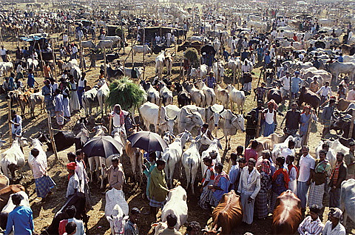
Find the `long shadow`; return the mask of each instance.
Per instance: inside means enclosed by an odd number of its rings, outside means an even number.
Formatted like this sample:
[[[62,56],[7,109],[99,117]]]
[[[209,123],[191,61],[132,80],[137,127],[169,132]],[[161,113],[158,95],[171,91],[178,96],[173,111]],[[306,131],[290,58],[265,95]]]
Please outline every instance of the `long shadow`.
[[[97,222],[97,223],[90,228],[88,232],[88,234],[94,235],[95,234],[104,234],[109,228],[110,230],[110,226],[105,216],[102,216]]]

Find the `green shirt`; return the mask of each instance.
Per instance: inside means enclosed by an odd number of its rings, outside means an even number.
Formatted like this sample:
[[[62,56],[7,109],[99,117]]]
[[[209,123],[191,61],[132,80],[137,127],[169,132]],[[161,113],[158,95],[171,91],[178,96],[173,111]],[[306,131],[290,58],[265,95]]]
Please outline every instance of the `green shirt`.
[[[167,187],[166,181],[165,178],[165,174],[164,170],[160,171],[159,172],[158,167],[155,167],[151,173],[150,179],[149,192],[150,198],[154,198],[155,201],[161,202],[165,201],[167,194],[169,191]]]
[[[344,158],[344,160],[348,170],[348,174],[355,174],[355,164],[351,165],[350,164],[355,161],[355,157],[353,153],[349,152],[349,154],[346,154]]]

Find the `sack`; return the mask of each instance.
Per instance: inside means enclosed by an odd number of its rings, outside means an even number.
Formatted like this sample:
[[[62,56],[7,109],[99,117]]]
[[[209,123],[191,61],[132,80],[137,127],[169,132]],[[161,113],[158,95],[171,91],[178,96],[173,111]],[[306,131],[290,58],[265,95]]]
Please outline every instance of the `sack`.
[[[310,130],[311,133],[317,133],[318,131],[317,130],[317,126],[316,122],[312,121],[311,123]]]

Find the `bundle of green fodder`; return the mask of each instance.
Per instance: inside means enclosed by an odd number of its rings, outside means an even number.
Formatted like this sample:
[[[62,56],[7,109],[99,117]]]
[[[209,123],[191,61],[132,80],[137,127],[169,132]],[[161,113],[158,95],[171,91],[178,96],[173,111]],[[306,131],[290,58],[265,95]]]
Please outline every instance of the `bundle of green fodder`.
[[[145,92],[140,88],[138,84],[135,83],[127,77],[123,77],[122,79],[116,80],[111,83],[109,87],[110,88],[110,92],[109,96],[107,100],[110,106],[114,106],[116,104],[120,104],[122,109],[127,110],[137,107],[139,105],[141,105],[144,100],[144,98]]]
[[[192,67],[196,68],[199,67],[200,63],[200,60],[198,52],[195,48],[189,48],[185,51],[184,56],[188,61],[189,61],[192,66]]]

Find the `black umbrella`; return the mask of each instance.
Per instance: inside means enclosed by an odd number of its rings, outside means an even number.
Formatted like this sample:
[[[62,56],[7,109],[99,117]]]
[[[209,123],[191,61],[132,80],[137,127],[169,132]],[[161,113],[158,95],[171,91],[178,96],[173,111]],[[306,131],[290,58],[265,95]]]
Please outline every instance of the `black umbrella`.
[[[215,54],[216,52],[213,46],[209,45],[206,45],[201,48],[201,53],[206,52],[206,54],[210,54],[208,53],[212,52],[212,54]]]
[[[132,147],[136,147],[144,150],[148,152],[159,151],[163,151],[167,146],[166,142],[157,134],[152,132],[146,131],[141,131],[137,133],[132,135],[127,139],[132,143]]]
[[[101,136],[97,137],[94,137],[90,140],[84,145],[83,150],[85,153],[87,157],[98,156],[104,157],[106,158],[114,154],[118,154],[122,155],[122,150],[124,146],[119,142],[114,139],[110,136]]]

